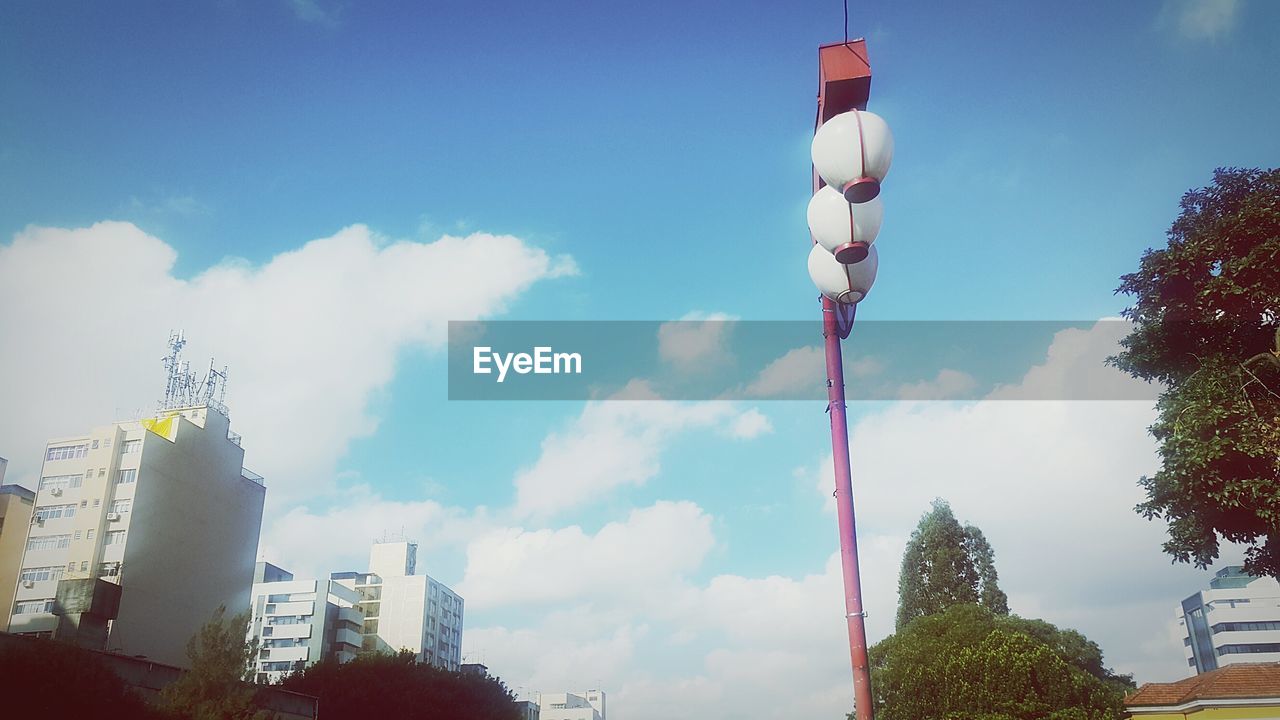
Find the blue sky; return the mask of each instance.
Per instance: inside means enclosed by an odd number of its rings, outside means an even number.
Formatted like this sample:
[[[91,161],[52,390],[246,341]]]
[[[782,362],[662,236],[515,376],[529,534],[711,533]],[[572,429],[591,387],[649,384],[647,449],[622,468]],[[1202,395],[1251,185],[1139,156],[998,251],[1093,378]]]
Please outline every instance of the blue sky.
[[[518,237],[521,259],[496,288],[457,306],[502,319],[677,319],[712,312],[750,320],[817,317],[816,294],[804,270],[817,45],[842,38],[839,3],[329,3],[321,0],[126,4],[9,3],[0,11],[0,273],[16,279],[88,262],[93,251],[155,259],[160,285],[188,287],[197,299],[164,314],[164,322],[185,325],[193,336],[193,353],[232,358],[231,407],[256,408],[253,392],[297,379],[305,396],[340,395],[349,424],[334,421],[323,461],[300,470],[295,453],[313,452],[321,440],[287,446],[292,455],[246,433],[247,465],[275,470],[276,515],[303,524],[353,504],[373,510],[353,526],[334,565],[362,562],[364,544],[380,529],[421,534],[427,572],[471,587],[468,643],[514,684],[550,691],[598,680],[538,656],[568,635],[554,613],[576,611],[628,630],[592,630],[589,622],[560,658],[608,637],[603,679],[635,709],[618,717],[647,718],[658,696],[708,704],[742,677],[718,652],[733,642],[657,628],[696,622],[587,592],[547,604],[484,603],[481,536],[568,538],[575,526],[589,541],[609,527],[636,528],[633,512],[691,502],[712,537],[698,562],[669,572],[710,604],[717,598],[717,577],[772,588],[785,600],[810,577],[821,586],[835,547],[834,523],[817,488],[828,451],[823,406],[809,403],[763,403],[769,430],[734,433],[742,416],[610,418],[602,424],[646,437],[636,476],[549,513],[521,513],[521,473],[537,470],[562,440],[567,457],[589,465],[591,447],[607,447],[583,403],[448,403],[439,342],[428,341],[418,325],[352,331],[350,345],[306,346],[319,306],[283,313],[278,322],[238,334],[234,297],[199,292],[211,267],[269,282],[269,270],[311,258],[311,241],[367,225],[374,254],[400,242],[433,244],[441,235]],[[1207,183],[1215,166],[1275,166],[1280,95],[1269,90],[1280,4],[1229,0],[1059,3],[851,2],[850,35],[866,35],[874,73],[870,108],[890,121],[896,140],[895,163],[885,185],[879,280],[859,319],[1092,320],[1117,314],[1126,305],[1113,295],[1145,248],[1161,243],[1184,190]],[[60,410],[38,423],[24,418],[47,401],[8,384],[9,481],[30,478],[33,441],[114,420],[111,410],[150,404],[160,364],[113,387],[114,369],[143,365],[163,352],[161,321],[144,324],[159,336],[130,338],[109,356],[116,365],[64,368],[91,377],[95,401],[55,397]],[[1069,589],[1036,591],[1031,570],[1002,568],[1000,540],[1017,545],[1024,529],[992,531],[998,565],[1009,576],[1015,611],[1077,625],[1150,680],[1176,666],[1079,604],[1050,603]],[[923,480],[894,513],[864,521],[882,543],[880,574],[865,577],[892,604],[898,546],[934,494],[965,498],[966,489]],[[854,407],[868,445],[878,425],[898,427],[901,452],[918,453],[939,438],[912,435],[920,425],[960,433],[977,411],[901,416],[880,403]],[[1120,490],[1118,523],[1135,501],[1132,480],[1153,468],[1140,407],[1130,436],[1141,457],[1097,466]],[[1163,613],[1202,576],[1184,568],[1151,580],[1150,606]],[[26,343],[55,343],[47,326],[3,314],[7,334]],[[845,705],[838,653],[830,686],[814,690],[816,709]],[[336,317],[365,297],[398,297],[373,278],[359,295],[334,292]],[[956,511],[983,526],[1001,514],[979,493]],[[1158,528],[1138,524],[1150,567],[1163,567]],[[424,276],[423,293],[472,282],[461,272]],[[127,228],[68,233],[120,220],[164,244],[149,244]],[[983,475],[982,457],[954,461],[956,475]],[[264,547],[288,554],[283,530],[264,529]],[[328,559],[269,557],[287,567],[323,568]],[[77,317],[77,306],[45,307],[47,322]],[[321,373],[349,348],[377,352]],[[87,331],[114,338],[105,319],[87,319]],[[28,368],[19,358],[0,366],[12,379]],[[271,426],[262,418],[233,415],[233,422]],[[1043,466],[1007,470],[1034,479]],[[579,665],[601,665],[591,652],[579,655]]]

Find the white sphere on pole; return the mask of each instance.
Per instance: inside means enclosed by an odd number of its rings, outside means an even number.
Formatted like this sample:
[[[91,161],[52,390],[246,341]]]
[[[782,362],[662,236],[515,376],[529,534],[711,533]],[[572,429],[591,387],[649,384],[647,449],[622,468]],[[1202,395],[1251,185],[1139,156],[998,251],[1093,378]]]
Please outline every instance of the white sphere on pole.
[[[878,267],[878,256],[875,246],[870,246],[867,258],[860,262],[846,265],[839,262],[833,255],[820,245],[814,244],[808,259],[808,268],[810,277],[823,295],[835,302],[843,304],[856,304],[864,298],[874,283]]]
[[[880,230],[883,218],[883,205],[879,197],[856,205],[849,203],[839,191],[828,185],[819,190],[812,198],[808,206],[807,214],[810,231],[814,240],[832,254],[840,262],[846,264],[857,263],[865,259]]]
[[[811,149],[814,167],[826,183],[840,191],[850,203],[863,203],[876,197],[892,162],[894,144],[892,134],[887,124],[879,115],[865,111],[854,110],[832,117],[820,126],[815,133]]]

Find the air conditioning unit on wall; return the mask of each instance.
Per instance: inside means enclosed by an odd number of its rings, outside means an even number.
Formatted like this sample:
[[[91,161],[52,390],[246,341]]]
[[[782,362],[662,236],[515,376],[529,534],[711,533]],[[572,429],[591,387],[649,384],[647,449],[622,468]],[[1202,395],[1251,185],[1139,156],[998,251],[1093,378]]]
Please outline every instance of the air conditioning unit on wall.
[[[106,515],[106,519],[109,521],[118,521],[121,519],[121,515],[116,512],[108,512]]]
[[[55,487],[50,490],[51,495],[56,496],[61,496],[63,492],[61,488]]]
[[[22,586],[25,588],[33,588],[35,584],[33,580],[22,580]]]

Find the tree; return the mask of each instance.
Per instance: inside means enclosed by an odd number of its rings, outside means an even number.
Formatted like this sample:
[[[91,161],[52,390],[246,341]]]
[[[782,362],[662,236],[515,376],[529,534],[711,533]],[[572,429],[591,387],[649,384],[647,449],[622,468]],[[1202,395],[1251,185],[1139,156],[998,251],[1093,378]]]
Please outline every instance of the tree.
[[[96,718],[107,720],[162,720],[169,717],[151,706],[131,689],[106,663],[100,654],[61,641],[13,637],[7,637],[0,645],[0,687],[9,691],[9,706],[14,716]]]
[[[1099,647],[1073,630],[1061,630],[1043,621],[1000,615],[976,604],[954,604],[939,614],[917,618],[869,650],[877,720],[919,720],[929,718],[958,718],[990,720],[1106,720],[1122,718],[1124,694],[1133,687],[1130,677],[1117,675],[1105,668]]]
[[[1183,195],[1180,215],[1167,233],[1168,247],[1146,251],[1137,272],[1125,275],[1117,292],[1134,296],[1134,304],[1123,313],[1135,325],[1111,363],[1137,377],[1163,384],[1152,434],[1158,440],[1161,466],[1154,476],[1140,478],[1148,498],[1135,509],[1146,518],[1167,521],[1169,537],[1163,549],[1176,559],[1204,569],[1218,557],[1219,538],[1247,545],[1245,569],[1252,574],[1280,576],[1280,170],[1216,170],[1212,185]]]
[[[433,720],[446,717],[452,720],[518,720],[520,716],[513,696],[499,680],[490,676],[445,671],[430,665],[416,663],[413,654],[405,652],[399,655],[381,654],[363,655],[346,664],[329,661],[315,664],[282,680],[283,689],[317,696],[326,720],[361,720],[374,717]]]
[[[188,643],[187,654],[191,664],[190,670],[179,679],[164,688],[159,696],[161,706],[178,716],[192,720],[264,720],[270,717],[270,712],[255,709],[254,702],[257,690],[250,682],[252,676],[251,663],[257,652],[257,640],[246,641],[251,614],[249,610],[228,619],[225,606],[218,608],[212,617]]]
[[[899,582],[899,603],[896,625],[899,629],[914,619],[941,612],[953,605],[965,603],[978,603],[997,614],[1008,614],[1007,596],[1000,590],[993,559],[993,552],[981,531],[972,525],[961,526],[945,500],[935,499],[931,510],[922,517],[908,544],[903,558]]]

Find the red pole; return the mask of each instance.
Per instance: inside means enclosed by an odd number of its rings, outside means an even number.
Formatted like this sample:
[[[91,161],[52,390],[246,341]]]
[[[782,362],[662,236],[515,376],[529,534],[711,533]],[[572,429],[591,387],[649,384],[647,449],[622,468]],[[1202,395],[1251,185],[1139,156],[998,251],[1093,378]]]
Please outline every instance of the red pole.
[[[823,297],[823,324],[831,433],[842,570],[845,594],[845,607],[854,680],[856,720],[873,720],[873,711],[865,626],[865,614],[863,613],[851,479],[849,446],[841,348],[834,303]]]

